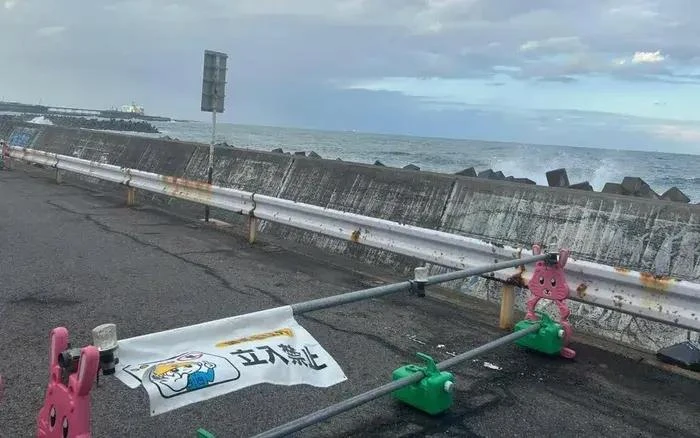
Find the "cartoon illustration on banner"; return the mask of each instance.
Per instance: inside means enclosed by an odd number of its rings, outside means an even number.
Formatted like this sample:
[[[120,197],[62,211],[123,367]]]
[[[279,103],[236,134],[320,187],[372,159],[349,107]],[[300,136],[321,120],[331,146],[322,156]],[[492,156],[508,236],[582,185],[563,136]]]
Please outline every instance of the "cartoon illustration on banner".
[[[240,378],[241,373],[231,361],[225,357],[199,352],[188,352],[178,356],[152,362],[125,367],[124,370],[140,381],[147,380],[156,386],[162,397],[169,398],[182,394],[202,389],[208,386],[234,381]]]

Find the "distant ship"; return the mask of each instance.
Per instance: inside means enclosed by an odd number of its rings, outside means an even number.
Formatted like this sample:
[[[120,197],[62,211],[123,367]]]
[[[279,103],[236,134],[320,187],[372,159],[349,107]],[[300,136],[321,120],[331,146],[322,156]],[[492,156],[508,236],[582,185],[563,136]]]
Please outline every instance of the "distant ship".
[[[168,117],[150,116],[145,114],[144,107],[133,102],[131,104],[119,106],[119,108],[113,107],[109,110],[101,111],[101,116],[108,118],[137,119],[152,121],[161,121],[168,122],[173,120]]]
[[[119,110],[120,112],[131,113],[140,115],[144,115],[145,114],[144,107],[141,105],[137,105],[136,103],[132,102],[131,104],[127,105],[122,105]]]

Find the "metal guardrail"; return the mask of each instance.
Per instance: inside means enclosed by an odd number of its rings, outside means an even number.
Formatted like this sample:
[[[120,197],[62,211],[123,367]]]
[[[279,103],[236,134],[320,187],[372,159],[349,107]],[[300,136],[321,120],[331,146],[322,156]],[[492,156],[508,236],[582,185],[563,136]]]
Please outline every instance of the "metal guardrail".
[[[531,251],[505,246],[496,246],[480,240],[448,233],[355,214],[229,188],[210,185],[206,183],[130,169],[32,149],[11,146],[10,155],[14,158],[127,186],[219,208],[244,215],[363,244],[454,269],[491,264],[496,260],[533,256]],[[577,260],[570,258],[565,268],[571,289],[571,299],[700,332],[700,284]],[[495,280],[521,286],[528,282],[531,274],[520,268],[511,268],[485,275]]]

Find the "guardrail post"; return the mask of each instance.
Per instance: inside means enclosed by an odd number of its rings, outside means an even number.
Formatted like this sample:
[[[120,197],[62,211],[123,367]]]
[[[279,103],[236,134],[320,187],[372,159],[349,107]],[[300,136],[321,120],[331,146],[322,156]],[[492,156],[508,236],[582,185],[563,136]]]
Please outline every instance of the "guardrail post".
[[[500,312],[499,325],[500,329],[512,329],[514,322],[515,290],[515,286],[507,284],[502,286],[502,292]]]
[[[132,187],[128,187],[127,190],[127,200],[126,202],[129,207],[137,205],[136,204],[136,189]]]
[[[57,168],[55,172],[55,180],[57,184],[62,184],[63,182],[63,174],[61,170]]]
[[[259,225],[259,220],[257,217],[253,216],[248,216],[248,234],[249,242],[250,244],[254,244],[257,236],[257,229]]]

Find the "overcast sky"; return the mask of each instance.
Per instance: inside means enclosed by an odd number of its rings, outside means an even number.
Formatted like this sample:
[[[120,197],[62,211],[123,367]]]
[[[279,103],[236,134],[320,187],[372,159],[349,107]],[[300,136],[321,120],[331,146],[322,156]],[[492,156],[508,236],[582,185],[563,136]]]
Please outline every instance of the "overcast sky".
[[[210,115],[199,111],[204,48],[229,53],[226,113],[220,117],[231,122],[544,143],[700,153],[700,25],[700,1],[696,0],[98,0],[0,0],[0,99],[57,105],[104,108],[136,102],[145,106],[147,113],[206,120]]]

